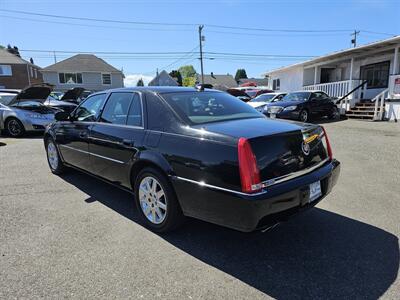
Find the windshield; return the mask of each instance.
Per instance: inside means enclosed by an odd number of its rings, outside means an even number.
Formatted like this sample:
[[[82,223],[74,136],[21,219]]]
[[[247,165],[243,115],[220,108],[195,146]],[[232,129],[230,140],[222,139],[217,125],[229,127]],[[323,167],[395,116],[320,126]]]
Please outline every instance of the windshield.
[[[8,105],[15,96],[16,95],[0,95],[0,103],[4,105]]]
[[[284,101],[307,101],[309,99],[310,93],[311,92],[297,92],[293,93],[290,93],[286,95],[286,96],[281,99]]]
[[[249,101],[250,102],[271,102],[275,96],[275,94],[263,94],[261,95],[256,97]]]
[[[263,117],[263,115],[250,106],[236,98],[226,93],[216,92],[183,92],[179,93],[170,93],[162,94],[162,96],[181,117],[194,124],[201,124],[229,120],[248,118],[254,118]]]

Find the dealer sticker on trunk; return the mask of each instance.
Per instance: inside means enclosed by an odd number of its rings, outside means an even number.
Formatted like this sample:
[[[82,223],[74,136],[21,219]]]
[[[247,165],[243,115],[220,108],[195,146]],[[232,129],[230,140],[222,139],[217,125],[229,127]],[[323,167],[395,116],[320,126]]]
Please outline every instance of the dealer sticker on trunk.
[[[320,180],[309,185],[310,191],[310,195],[309,202],[311,202],[315,200],[321,196],[322,194]]]

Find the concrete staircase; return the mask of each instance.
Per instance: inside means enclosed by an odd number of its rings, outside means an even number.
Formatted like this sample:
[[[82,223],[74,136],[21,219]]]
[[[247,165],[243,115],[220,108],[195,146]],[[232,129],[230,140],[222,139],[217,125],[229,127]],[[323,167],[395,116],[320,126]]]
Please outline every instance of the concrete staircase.
[[[375,107],[375,103],[374,103],[369,100],[361,100],[363,101],[357,103],[354,107],[347,110],[345,114],[347,118],[356,119],[358,119],[373,120],[374,116]],[[378,112],[380,112],[380,108],[378,106]]]

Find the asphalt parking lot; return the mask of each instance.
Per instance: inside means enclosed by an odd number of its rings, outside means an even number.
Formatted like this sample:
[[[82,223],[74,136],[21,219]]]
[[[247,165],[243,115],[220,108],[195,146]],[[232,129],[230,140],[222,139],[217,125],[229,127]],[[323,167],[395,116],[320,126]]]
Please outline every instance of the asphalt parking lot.
[[[62,177],[52,175],[47,165],[41,136],[32,136],[20,139],[0,138],[0,298],[53,298],[214,299],[259,299],[270,297],[281,299],[312,298],[352,298],[375,299],[381,296],[387,299],[398,299],[400,292],[399,268],[400,202],[400,125],[396,123],[379,123],[345,120],[325,124],[333,147],[334,154],[342,163],[341,176],[335,190],[314,209],[268,232],[245,234],[195,220],[188,220],[183,229],[167,235],[157,235],[142,227],[133,208],[132,195],[86,175],[72,171]]]

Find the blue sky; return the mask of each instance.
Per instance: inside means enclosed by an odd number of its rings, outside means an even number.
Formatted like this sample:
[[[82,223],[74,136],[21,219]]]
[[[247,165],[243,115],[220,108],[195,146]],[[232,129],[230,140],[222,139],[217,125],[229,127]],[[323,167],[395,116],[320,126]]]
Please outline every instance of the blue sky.
[[[16,10],[57,15],[130,21],[205,24],[273,29],[330,30],[362,30],[357,40],[361,44],[390,37],[389,35],[372,33],[367,31],[400,34],[400,10],[399,1],[381,0],[293,1],[241,1],[237,0],[191,1],[139,1],[71,0],[65,1],[51,0],[0,0],[0,9]],[[105,23],[58,19],[0,11],[0,44],[6,45],[9,43],[23,49],[82,51],[141,52],[188,52],[198,46],[198,34],[196,26],[159,26]],[[350,47],[350,32],[308,33],[247,31],[228,29],[211,28],[206,25],[204,29],[205,38],[204,51],[215,52],[317,56]],[[170,65],[167,70],[175,69],[185,63],[193,64],[198,72],[200,68],[197,54],[177,55],[161,59],[135,58],[129,55],[98,54],[117,68],[123,68],[128,80],[128,84],[136,83],[138,77],[152,78],[156,69]],[[245,68],[249,76],[259,77],[265,71],[304,60],[272,57],[267,59],[235,60],[231,58],[224,59],[205,60],[205,72],[218,74],[235,73],[238,68]],[[54,59],[51,52],[40,53],[22,52],[24,58],[33,57],[36,64],[43,67],[53,63]],[[72,54],[57,54],[58,61]]]

